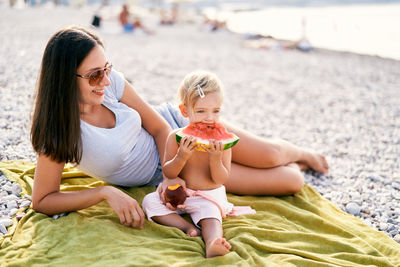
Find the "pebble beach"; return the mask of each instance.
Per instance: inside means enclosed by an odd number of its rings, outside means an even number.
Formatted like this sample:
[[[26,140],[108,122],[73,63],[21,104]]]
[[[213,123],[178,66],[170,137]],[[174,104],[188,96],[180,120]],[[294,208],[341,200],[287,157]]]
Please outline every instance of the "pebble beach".
[[[116,22],[109,18],[104,28],[93,30],[104,40],[109,58],[115,68],[122,72],[143,98],[154,106],[167,101],[176,103],[176,91],[183,77],[189,72],[199,69],[205,69],[217,74],[225,85],[224,118],[264,138],[282,138],[297,145],[313,149],[325,155],[330,165],[330,173],[323,175],[310,171],[305,172],[306,182],[342,210],[358,217],[373,228],[384,232],[400,244],[400,61],[391,59],[345,52],[337,52],[316,48],[309,52],[295,50],[274,50],[252,49],[244,46],[244,36],[226,31],[213,32],[199,23],[179,23],[173,26],[160,26],[154,20],[144,21],[155,32],[150,36],[139,32],[125,33],[115,28]],[[0,101],[0,161],[18,160],[37,161],[29,140],[30,118],[34,102],[35,87],[43,51],[50,36],[62,27],[74,24],[88,27],[95,8],[53,7],[41,7],[13,9],[1,4],[0,29]],[[26,207],[29,200],[19,196],[18,186],[11,183],[0,172],[0,235],[6,234],[12,216],[17,216],[16,208]]]

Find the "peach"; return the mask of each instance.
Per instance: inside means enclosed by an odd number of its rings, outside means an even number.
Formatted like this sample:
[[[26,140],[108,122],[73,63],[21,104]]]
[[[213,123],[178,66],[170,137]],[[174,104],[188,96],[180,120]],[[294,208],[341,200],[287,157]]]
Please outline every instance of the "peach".
[[[165,191],[165,199],[167,203],[169,202],[172,206],[176,207],[179,205],[183,204],[185,201],[187,196],[185,191],[181,185],[179,184],[175,184],[177,185],[168,186],[168,187]]]

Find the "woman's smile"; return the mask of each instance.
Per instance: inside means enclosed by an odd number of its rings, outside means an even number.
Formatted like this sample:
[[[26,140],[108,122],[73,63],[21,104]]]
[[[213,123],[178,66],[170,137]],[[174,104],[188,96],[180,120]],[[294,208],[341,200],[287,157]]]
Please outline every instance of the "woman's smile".
[[[104,94],[104,89],[101,89],[97,90],[93,89],[92,92],[99,96],[103,96]]]

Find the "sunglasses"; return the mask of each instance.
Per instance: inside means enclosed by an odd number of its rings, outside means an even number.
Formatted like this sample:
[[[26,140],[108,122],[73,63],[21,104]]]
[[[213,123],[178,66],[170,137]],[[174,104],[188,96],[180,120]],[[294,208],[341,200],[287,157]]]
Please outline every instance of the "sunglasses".
[[[105,67],[94,71],[89,74],[90,75],[85,76],[78,74],[76,74],[78,77],[86,79],[89,79],[89,85],[94,86],[98,85],[101,81],[106,73],[108,77],[112,68],[112,64],[107,63]]]

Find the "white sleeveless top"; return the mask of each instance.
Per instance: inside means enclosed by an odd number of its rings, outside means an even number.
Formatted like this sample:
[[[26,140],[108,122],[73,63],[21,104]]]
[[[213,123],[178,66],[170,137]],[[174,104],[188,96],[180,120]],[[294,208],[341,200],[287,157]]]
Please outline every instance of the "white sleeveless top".
[[[109,129],[96,127],[81,120],[82,154],[82,159],[77,168],[91,176],[99,178],[112,184],[123,186],[138,186],[148,184],[155,173],[159,160],[159,154],[153,137],[142,127],[141,118],[138,112],[118,101],[121,99],[124,90],[125,82],[123,75],[112,69],[110,76],[111,84],[105,88],[105,91],[103,104],[115,114],[116,120],[116,124],[114,128]]]

